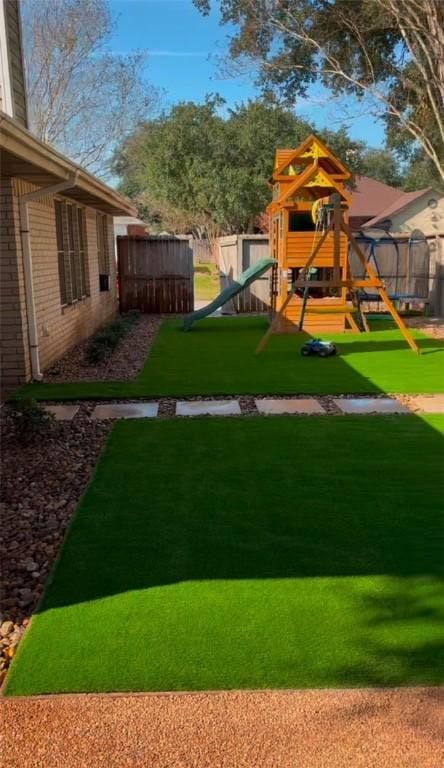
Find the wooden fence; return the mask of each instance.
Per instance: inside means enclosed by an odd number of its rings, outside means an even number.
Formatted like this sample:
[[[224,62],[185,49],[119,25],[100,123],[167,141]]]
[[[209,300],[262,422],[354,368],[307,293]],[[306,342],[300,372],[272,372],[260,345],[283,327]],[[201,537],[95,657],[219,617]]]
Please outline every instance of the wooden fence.
[[[263,258],[269,256],[270,252],[268,235],[235,235],[218,238],[219,261],[218,265],[221,272],[221,284],[224,289],[230,282],[237,279],[240,274]],[[250,285],[247,289],[243,291],[224,307],[225,311],[246,312],[264,312],[270,310],[270,283],[271,271]]]
[[[117,237],[120,311],[125,312],[136,309],[144,313],[180,314],[194,311],[193,253],[189,237],[137,236]]]
[[[208,263],[210,262],[215,263],[216,259],[214,251],[213,252],[211,248],[208,241],[204,239],[193,239],[192,242],[194,264],[203,263]]]
[[[444,317],[444,237],[425,237],[427,243],[420,248],[417,244],[411,253],[408,280],[405,264],[405,256],[401,253],[398,271],[395,279],[382,251],[382,243],[375,251],[378,259],[381,263],[381,273],[390,289],[422,296],[428,303],[430,313]],[[223,288],[234,280],[246,269],[262,258],[270,254],[268,235],[235,235],[218,238],[218,265],[221,271],[221,284]],[[269,272],[236,297],[224,307],[225,311],[240,312],[259,312],[268,311],[270,307],[270,282],[271,272]],[[352,252],[353,274],[359,274],[360,270]],[[397,248],[401,250],[407,246],[397,243]],[[392,236],[393,243],[397,241],[396,235]]]

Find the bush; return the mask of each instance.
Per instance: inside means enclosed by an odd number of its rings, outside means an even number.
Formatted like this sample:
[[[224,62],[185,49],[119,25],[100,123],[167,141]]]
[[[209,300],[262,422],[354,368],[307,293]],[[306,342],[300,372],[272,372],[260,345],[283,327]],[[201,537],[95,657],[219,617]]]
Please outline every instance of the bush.
[[[86,350],[86,356],[89,363],[94,364],[101,362],[109,357],[117,346],[140,316],[139,310],[133,310],[125,315],[121,315],[118,319],[96,333],[89,344]]]
[[[55,431],[57,424],[54,415],[46,410],[32,398],[22,398],[16,402],[11,411],[11,418],[16,431],[20,437],[28,439]]]

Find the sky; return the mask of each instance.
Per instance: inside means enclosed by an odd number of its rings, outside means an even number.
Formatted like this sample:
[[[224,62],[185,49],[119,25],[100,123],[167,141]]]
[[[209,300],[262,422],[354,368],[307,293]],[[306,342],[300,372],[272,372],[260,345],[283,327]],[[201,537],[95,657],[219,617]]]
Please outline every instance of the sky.
[[[196,10],[191,0],[111,0],[110,5],[116,21],[116,30],[108,45],[113,52],[127,53],[136,49],[147,49],[149,53],[147,77],[157,87],[164,91],[163,101],[166,107],[184,99],[202,103],[208,93],[219,93],[227,102],[228,107],[259,95],[251,76],[225,77],[221,76],[217,58],[227,51],[227,42],[230,31],[235,31],[219,24],[219,14],[215,8],[206,18]],[[338,103],[322,88],[314,86],[306,99],[299,99],[295,109],[298,116],[307,119],[316,127],[338,129],[342,124],[346,124],[352,137],[363,140],[373,147],[381,147],[384,143],[384,133],[382,124],[364,113],[359,104],[348,99],[346,109],[344,101]]]

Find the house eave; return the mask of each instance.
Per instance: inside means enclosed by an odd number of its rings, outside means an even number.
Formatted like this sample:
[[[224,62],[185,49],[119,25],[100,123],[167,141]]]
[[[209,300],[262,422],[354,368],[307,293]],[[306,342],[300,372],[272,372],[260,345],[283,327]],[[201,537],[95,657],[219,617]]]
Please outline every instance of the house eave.
[[[73,174],[77,173],[76,185],[67,193],[69,197],[78,200],[81,204],[92,207],[114,216],[124,215],[137,216],[137,210],[129,201],[77,164],[48,145],[33,136],[30,132],[4,113],[0,111],[0,166],[2,175],[18,177],[41,186],[47,186],[58,181],[69,179]]]

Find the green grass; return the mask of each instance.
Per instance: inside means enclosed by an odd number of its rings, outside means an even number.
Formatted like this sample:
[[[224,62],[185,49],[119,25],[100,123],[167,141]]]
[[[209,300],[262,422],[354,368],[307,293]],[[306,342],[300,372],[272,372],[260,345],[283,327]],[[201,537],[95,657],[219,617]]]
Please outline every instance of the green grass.
[[[442,560],[442,417],[343,417],[208,419],[119,422],[115,427],[93,482],[82,501],[40,612],[33,618],[8,677],[7,695],[78,691],[193,690],[205,689],[381,686],[439,684],[443,669],[439,656]]]
[[[146,364],[136,380],[125,382],[95,382],[56,384],[33,384],[23,387],[20,393],[40,399],[126,398],[195,395],[285,394],[300,393],[314,394],[373,393],[383,392],[400,393],[428,393],[444,391],[444,343],[414,332],[423,354],[419,356],[412,352],[398,330],[383,330],[384,323],[375,323],[375,332],[359,335],[345,334],[330,336],[337,344],[339,355],[328,359],[302,358],[298,351],[304,339],[296,335],[273,336],[268,346],[261,355],[255,356],[254,351],[267,326],[265,317],[210,318],[200,322],[188,333],[182,333],[180,320],[167,320],[162,326]]]
[[[195,266],[194,273],[194,290],[195,300],[206,301],[210,301],[216,297],[221,290],[219,272],[215,264],[209,263],[200,263]]]

